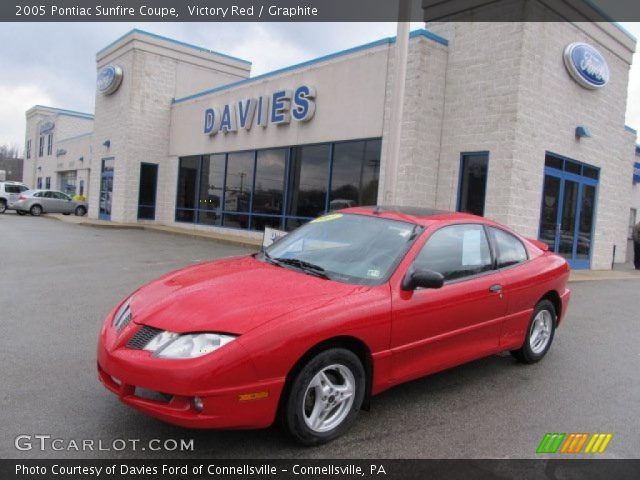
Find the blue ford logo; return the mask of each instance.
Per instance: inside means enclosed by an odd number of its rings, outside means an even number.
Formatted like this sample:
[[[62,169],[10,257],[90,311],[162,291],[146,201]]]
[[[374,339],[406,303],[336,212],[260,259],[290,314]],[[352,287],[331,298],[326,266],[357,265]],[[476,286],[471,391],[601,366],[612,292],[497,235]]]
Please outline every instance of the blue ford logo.
[[[576,42],[570,44],[565,48],[564,55],[564,62],[567,69],[576,82],[585,88],[592,89],[602,88],[608,83],[610,75],[608,64],[600,52],[593,47],[584,43]]]
[[[108,65],[99,70],[97,78],[97,87],[100,92],[106,95],[114,93],[118,88],[122,80],[123,74],[121,67],[114,65]]]

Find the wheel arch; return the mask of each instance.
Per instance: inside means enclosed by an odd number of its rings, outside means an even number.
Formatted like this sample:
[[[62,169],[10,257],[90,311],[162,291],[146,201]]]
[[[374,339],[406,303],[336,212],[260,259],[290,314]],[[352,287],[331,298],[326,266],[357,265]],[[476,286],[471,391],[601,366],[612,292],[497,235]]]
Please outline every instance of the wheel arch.
[[[365,342],[355,336],[343,335],[329,338],[318,343],[307,350],[295,363],[287,374],[284,387],[280,397],[278,411],[278,417],[282,412],[294,378],[309,360],[323,351],[333,348],[343,348],[352,352],[359,358],[365,371],[366,382],[365,393],[361,409],[365,410],[369,410],[370,401],[373,376],[373,363],[370,349]]]
[[[558,321],[562,316],[562,302],[560,296],[556,290],[550,290],[541,297],[536,304],[544,300],[549,300],[553,304],[555,309],[556,317],[555,321],[557,326]]]

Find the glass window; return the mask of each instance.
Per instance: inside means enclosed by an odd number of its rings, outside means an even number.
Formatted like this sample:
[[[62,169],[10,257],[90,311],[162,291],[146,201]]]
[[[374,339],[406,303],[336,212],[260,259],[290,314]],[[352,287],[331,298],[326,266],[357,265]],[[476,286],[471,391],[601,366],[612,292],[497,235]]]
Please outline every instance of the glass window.
[[[42,177],[38,177],[37,180],[37,189],[42,189]]]
[[[563,160],[557,157],[547,154],[545,157],[545,166],[547,167],[554,168],[559,170],[563,170]]]
[[[18,185],[5,184],[4,188],[6,193],[11,194],[15,194],[20,193],[26,189],[25,187]]]
[[[77,175],[75,171],[71,171],[69,172],[65,172],[60,174],[60,190],[70,195],[75,195],[76,187],[76,181]]]
[[[478,154],[463,154],[461,165],[459,194],[458,201],[458,211],[465,212],[481,216],[484,216],[488,162],[488,153],[480,153]]]
[[[592,236],[595,208],[596,187],[589,185],[583,185],[582,189],[581,206],[581,210],[579,220],[579,227],[576,251],[576,259],[589,260],[591,252]]]
[[[323,144],[293,148],[289,174],[288,197],[287,215],[291,216],[311,218],[317,217],[325,211],[325,205],[327,189],[327,180],[330,148],[329,144]],[[298,222],[287,223],[287,228],[296,227]]]
[[[139,193],[138,206],[138,219],[155,219],[156,193],[158,169],[158,165],[146,163],[142,163],[140,169]]]
[[[577,163],[569,161],[565,161],[565,170],[568,172],[573,173],[579,175],[581,174],[581,165]]]
[[[255,187],[252,202],[252,230],[264,230],[265,227],[282,228],[281,224],[284,204],[284,184],[287,156],[287,148],[257,151]]]
[[[596,181],[599,177],[599,171],[597,168],[586,166],[588,165],[583,165],[583,175],[589,178],[596,179]]]
[[[373,205],[377,204],[378,181],[380,162],[381,139],[338,143],[334,147],[331,183],[331,196],[328,210],[336,210],[361,205]]]
[[[526,250],[522,242],[517,238],[509,233],[497,228],[490,227],[496,249],[497,259],[497,264],[498,268],[501,268],[513,265],[526,261],[528,258]]]
[[[26,150],[26,158],[29,159],[31,158],[31,147],[32,141],[30,140],[27,141]]]
[[[492,263],[490,251],[484,228],[480,225],[465,224],[444,227],[433,233],[414,261],[414,267],[441,273],[446,281],[453,280],[481,273],[492,269]]]
[[[224,188],[226,154],[218,154],[203,157],[202,164],[202,169],[200,177],[200,183],[198,207],[198,223],[209,225],[220,225],[222,218],[222,203]]]
[[[225,226],[236,228],[248,228],[249,224],[249,216],[251,196],[253,186],[254,160],[255,152],[252,151],[248,152],[233,153],[228,155],[226,180],[224,196],[224,211],[231,213],[225,216],[223,222]],[[243,215],[231,214],[233,212],[240,212],[244,213]]]
[[[49,134],[47,138],[47,155],[51,155],[52,154],[53,140],[53,134]]]
[[[195,222],[195,204],[198,170],[201,157],[195,156],[180,159],[178,178],[178,186],[176,204],[176,221]]]
[[[44,136],[40,136],[39,139],[39,157],[42,157],[44,152]]]
[[[51,188],[51,177],[46,177],[45,180],[45,188],[47,189]]]

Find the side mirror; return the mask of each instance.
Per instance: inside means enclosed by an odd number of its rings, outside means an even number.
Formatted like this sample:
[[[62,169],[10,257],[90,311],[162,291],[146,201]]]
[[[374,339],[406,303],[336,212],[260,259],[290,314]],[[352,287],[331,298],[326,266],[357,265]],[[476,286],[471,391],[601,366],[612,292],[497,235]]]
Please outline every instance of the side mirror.
[[[441,288],[444,283],[444,276],[438,272],[428,270],[412,269],[408,271],[403,280],[402,285],[403,290],[411,291],[418,288],[437,289]]]

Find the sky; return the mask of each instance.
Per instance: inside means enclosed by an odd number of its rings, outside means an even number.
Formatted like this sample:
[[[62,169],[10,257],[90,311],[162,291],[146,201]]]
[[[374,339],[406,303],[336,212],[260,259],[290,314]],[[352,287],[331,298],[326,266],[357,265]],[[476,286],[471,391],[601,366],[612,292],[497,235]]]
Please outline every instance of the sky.
[[[95,89],[95,53],[134,27],[252,61],[252,76],[396,34],[396,23],[390,23],[147,23],[4,23],[0,29],[0,63],[2,70],[0,77],[0,143],[23,148],[26,109],[38,104],[92,113],[94,109]],[[626,124],[640,131],[640,54],[636,51],[630,75]],[[621,23],[635,37],[640,39],[640,23]],[[421,28],[423,24],[413,23],[412,29]]]

